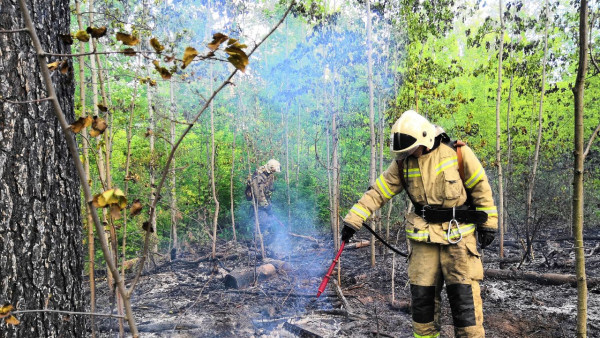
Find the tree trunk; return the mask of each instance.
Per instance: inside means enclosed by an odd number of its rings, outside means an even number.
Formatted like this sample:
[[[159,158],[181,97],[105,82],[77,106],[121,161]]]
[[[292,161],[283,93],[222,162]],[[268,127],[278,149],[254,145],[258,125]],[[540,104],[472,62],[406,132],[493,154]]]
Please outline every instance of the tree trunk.
[[[211,187],[212,197],[215,204],[215,208],[213,216],[212,231],[212,254],[213,260],[216,256],[216,249],[217,229],[220,204],[217,197],[216,188],[215,158],[215,151],[216,145],[215,145],[214,112],[214,106],[212,102],[210,104],[210,117],[211,139],[210,165],[211,183]],[[214,93],[213,86],[213,66],[211,63],[210,68],[210,87],[210,93]]]
[[[45,308],[78,311],[85,311],[84,293],[82,284],[83,260],[79,180],[63,132],[50,102],[41,102],[37,104],[0,104],[0,133],[4,136],[0,145],[0,240],[0,294],[2,303],[9,303],[21,310]],[[48,93],[39,69],[47,64],[38,64],[32,40],[25,31],[0,36],[0,72],[4,85],[0,87],[0,96],[11,101],[24,101],[48,98]],[[70,47],[57,36],[70,31],[69,1],[55,0],[50,7],[45,1],[31,0],[29,4],[34,25],[43,33],[39,36],[44,51],[56,53],[71,53]],[[85,326],[86,317],[77,315],[66,321],[59,315],[40,313],[18,315],[21,324],[17,326],[6,325],[2,329],[2,337],[53,337],[57,336],[78,337],[86,335]],[[57,97],[69,121],[74,121],[73,98],[74,88],[73,77],[55,72],[53,78]],[[12,1],[3,1],[0,19],[0,30],[24,29],[25,25],[19,5]],[[45,58],[48,64],[56,58]]]
[[[514,81],[515,70],[513,69],[511,74],[507,104],[506,130],[507,132],[507,162],[506,181],[505,188],[503,192],[504,196],[503,198],[504,204],[502,208],[503,210],[503,229],[505,234],[508,230],[508,224],[506,224],[508,204],[507,196],[510,196],[509,191],[511,187],[512,181],[512,139],[510,129],[510,122],[512,99],[512,93],[513,89]],[[500,244],[500,252],[504,253],[503,244],[504,239],[502,237]]]
[[[575,123],[574,130],[574,161],[573,194],[573,231],[575,238],[576,271],[578,295],[577,302],[577,337],[582,338],[587,336],[587,285],[585,267],[585,258],[583,236],[583,185],[584,163],[584,145],[583,138],[584,128],[583,124],[584,108],[584,100],[585,78],[588,66],[588,55],[587,51],[588,41],[588,33],[587,29],[588,15],[588,7],[587,0],[581,0],[579,28],[579,57],[576,81],[573,89],[574,97],[574,119]]]
[[[370,153],[369,180],[369,186],[373,186],[375,184],[376,174],[376,139],[375,134],[374,111],[373,77],[372,64],[372,48],[371,17],[370,0],[366,0],[366,21],[367,39],[368,75],[369,99],[369,117],[370,139]],[[371,239],[371,266],[375,267],[375,238],[372,234]]]
[[[544,46],[544,51],[542,63],[542,77],[538,116],[538,129],[533,162],[531,173],[529,179],[529,183],[527,195],[527,216],[525,229],[526,233],[527,249],[525,255],[529,255],[531,251],[532,237],[534,232],[532,228],[532,207],[533,191],[535,187],[535,181],[539,159],[539,152],[541,144],[543,121],[543,102],[545,91],[546,70],[548,35],[548,20],[545,21]],[[546,10],[545,8],[546,16],[548,18],[549,10],[547,0],[545,2]]]
[[[175,163],[175,159],[173,157],[170,169],[171,179],[170,203],[171,219],[171,240],[172,246],[171,251],[171,259],[175,259],[177,257],[177,253],[179,246],[177,232],[178,212],[176,203],[177,199],[176,194],[176,186]],[[174,83],[172,78],[170,84],[170,117],[171,121],[170,126],[170,135],[171,151],[175,147],[176,115],[175,110],[176,110],[174,98]]]
[[[235,160],[236,140],[236,136],[237,128],[235,124],[233,128],[232,145],[232,157],[230,177],[230,206],[231,218],[232,228],[233,242],[237,241],[236,229],[235,220],[235,216],[234,193],[234,185],[233,181],[235,170]]]
[[[503,223],[504,219],[503,208],[504,204],[503,197],[504,199],[503,190],[503,180],[501,148],[500,112],[502,85],[502,69],[504,41],[504,30],[503,9],[502,0],[499,0],[499,13],[500,27],[499,38],[500,42],[498,56],[498,80],[496,102],[496,162],[498,173],[498,211],[498,224],[500,235],[500,257],[504,256],[502,243],[504,239],[504,228]]]

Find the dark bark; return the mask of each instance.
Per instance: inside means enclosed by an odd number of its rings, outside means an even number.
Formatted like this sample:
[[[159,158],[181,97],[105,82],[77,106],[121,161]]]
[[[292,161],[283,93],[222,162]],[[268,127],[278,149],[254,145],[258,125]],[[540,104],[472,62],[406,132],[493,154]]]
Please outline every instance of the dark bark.
[[[83,266],[79,182],[64,136],[49,100],[40,103],[18,104],[0,103],[0,303],[10,303],[20,311],[46,308],[81,312],[85,310],[82,276]],[[13,101],[37,100],[48,96],[40,71],[37,60],[31,38],[27,33],[0,34],[0,97]],[[69,33],[70,20],[69,0],[31,0],[27,2],[34,22],[40,33],[40,40],[45,51],[56,53],[70,53],[70,48],[57,35]],[[74,315],[67,320],[55,313],[30,313],[18,315],[21,325],[2,327],[0,337],[58,337],[85,336],[85,316]],[[69,121],[74,120],[73,101],[74,85],[72,71],[64,75],[57,71],[52,75],[57,97]],[[25,26],[19,5],[13,0],[3,0],[1,5],[0,30],[21,28]],[[48,57],[47,62],[54,62],[56,58]]]

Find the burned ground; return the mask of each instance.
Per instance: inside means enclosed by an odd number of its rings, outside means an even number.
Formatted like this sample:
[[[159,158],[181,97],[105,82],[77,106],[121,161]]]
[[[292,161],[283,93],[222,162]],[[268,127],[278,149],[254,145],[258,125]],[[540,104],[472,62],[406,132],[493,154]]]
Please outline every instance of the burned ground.
[[[346,306],[334,290],[335,284],[331,281],[323,295],[317,299],[315,295],[320,282],[334,255],[331,242],[289,237],[283,252],[282,245],[270,246],[269,256],[287,262],[286,267],[277,270],[276,275],[245,288],[236,289],[225,287],[224,278],[231,270],[249,269],[262,264],[251,242],[222,243],[218,262],[209,261],[207,252],[186,255],[172,262],[165,262],[150,269],[142,279],[132,298],[136,322],[143,337],[359,337],[373,336],[390,337],[411,337],[410,297],[406,271],[406,259],[378,250],[377,266],[370,268],[369,248],[345,249],[341,262],[341,290],[347,301]],[[570,285],[543,285],[521,280],[502,280],[486,278],[482,284],[486,337],[575,337],[577,289]],[[571,241],[536,242],[533,261],[523,264],[522,270],[542,272],[573,273],[574,255]],[[592,285],[589,289],[588,316],[588,337],[600,337],[600,288]],[[119,332],[116,319],[100,319],[97,323],[100,336],[114,336]],[[443,295],[443,337],[454,337],[447,298]],[[111,312],[111,307],[105,283],[99,282],[98,312]],[[499,269],[497,244],[484,252],[484,268]],[[597,255],[588,257],[587,272],[589,277],[599,277],[600,262]],[[394,301],[391,297],[392,261],[395,261]],[[506,253],[507,257],[516,256],[520,252],[518,248],[507,246]],[[502,263],[502,269],[515,269],[519,263]],[[586,245],[592,248],[597,244],[593,241]]]

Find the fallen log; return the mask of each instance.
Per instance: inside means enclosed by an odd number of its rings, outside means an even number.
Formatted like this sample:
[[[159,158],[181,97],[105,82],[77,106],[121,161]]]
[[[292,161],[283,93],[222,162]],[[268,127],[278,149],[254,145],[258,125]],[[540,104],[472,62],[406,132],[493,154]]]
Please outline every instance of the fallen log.
[[[506,280],[524,280],[544,285],[557,285],[568,284],[572,286],[577,286],[577,279],[575,275],[560,274],[552,273],[540,273],[529,271],[501,270],[499,269],[485,269],[485,277]],[[600,285],[600,278],[587,278],[587,286],[592,287]]]
[[[255,282],[265,280],[276,274],[276,269],[274,265],[269,263],[270,264],[265,264],[256,268],[256,272],[254,268],[235,270],[225,276],[224,281],[225,286],[231,288],[235,288],[237,289],[246,287],[254,284]]]

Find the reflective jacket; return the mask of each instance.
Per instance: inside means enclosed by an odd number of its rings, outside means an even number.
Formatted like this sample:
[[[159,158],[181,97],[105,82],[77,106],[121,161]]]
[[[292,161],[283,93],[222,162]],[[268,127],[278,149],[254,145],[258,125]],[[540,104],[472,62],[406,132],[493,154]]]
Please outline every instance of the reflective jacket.
[[[264,207],[270,205],[272,192],[274,189],[274,177],[265,166],[260,166],[252,175],[250,183],[257,202],[259,206]]]
[[[463,236],[473,234],[477,227],[492,231],[497,230],[497,209],[494,202],[490,185],[482,165],[473,152],[467,145],[461,147],[465,181],[461,180],[458,167],[457,153],[451,146],[441,143],[437,148],[417,158],[410,156],[403,162],[403,174],[410,194],[415,203],[434,207],[449,208],[461,206],[467,202],[467,189],[471,197],[471,206],[477,210],[484,211],[488,214],[488,220],[483,224],[459,224],[459,229]],[[375,183],[359,200],[351,209],[343,220],[358,231],[362,227],[362,223],[394,196],[403,190],[398,165],[395,159],[387,169],[377,178]],[[420,210],[416,210],[406,216],[406,236],[411,240],[436,243],[448,244],[448,222],[440,223],[427,223],[419,214]],[[454,227],[450,234],[451,240],[456,240],[461,236]]]

